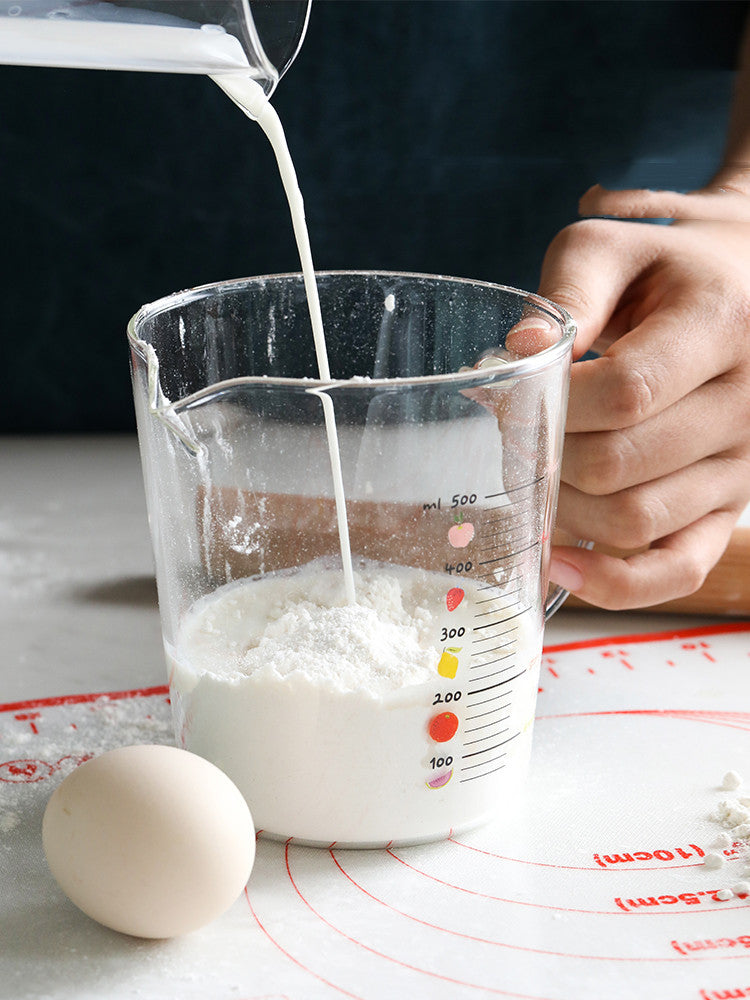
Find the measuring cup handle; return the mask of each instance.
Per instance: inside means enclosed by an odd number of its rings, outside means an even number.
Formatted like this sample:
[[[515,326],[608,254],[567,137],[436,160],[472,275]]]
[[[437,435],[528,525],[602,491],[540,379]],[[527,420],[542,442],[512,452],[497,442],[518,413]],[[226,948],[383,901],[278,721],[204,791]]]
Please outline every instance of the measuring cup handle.
[[[554,613],[561,607],[570,592],[555,584],[550,584],[545,605],[545,615],[544,613],[545,622],[549,620]]]
[[[568,591],[556,584],[550,582],[545,605],[545,622],[549,620],[552,616],[563,604],[569,593]],[[580,540],[574,541],[567,541],[564,543],[587,549],[591,549],[595,546],[593,542]]]

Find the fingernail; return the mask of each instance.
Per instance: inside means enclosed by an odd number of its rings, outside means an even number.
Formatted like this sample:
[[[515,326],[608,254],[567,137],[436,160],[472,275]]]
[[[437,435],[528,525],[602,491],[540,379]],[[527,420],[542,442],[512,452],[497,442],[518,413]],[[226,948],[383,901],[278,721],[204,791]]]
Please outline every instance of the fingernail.
[[[523,318],[513,325],[512,332],[524,332],[528,330],[541,330],[546,332],[553,328],[553,324],[547,319],[543,317],[530,317]]]
[[[578,568],[572,564],[555,557],[551,557],[549,570],[550,580],[567,590],[574,593],[581,589],[584,584],[584,577]]]

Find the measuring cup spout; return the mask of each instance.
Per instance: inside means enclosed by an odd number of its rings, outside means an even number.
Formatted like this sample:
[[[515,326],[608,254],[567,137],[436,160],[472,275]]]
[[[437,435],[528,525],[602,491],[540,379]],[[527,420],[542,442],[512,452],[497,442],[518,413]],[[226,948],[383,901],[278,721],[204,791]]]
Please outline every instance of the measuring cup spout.
[[[178,409],[165,394],[161,386],[159,358],[153,344],[134,338],[131,341],[131,370],[134,380],[138,377],[140,368],[140,379],[145,382],[143,398],[152,417],[158,419],[163,425],[192,455],[200,454],[201,446],[190,432],[190,428],[181,417]]]

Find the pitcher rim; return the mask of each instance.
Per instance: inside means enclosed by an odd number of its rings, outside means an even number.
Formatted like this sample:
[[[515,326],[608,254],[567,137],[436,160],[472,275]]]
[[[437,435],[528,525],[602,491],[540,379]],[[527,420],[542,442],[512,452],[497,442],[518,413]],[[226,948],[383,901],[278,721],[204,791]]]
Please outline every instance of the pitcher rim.
[[[577,331],[575,322],[567,311],[556,303],[536,293],[495,282],[430,273],[366,269],[315,270],[315,277],[358,276],[362,277],[427,280],[450,284],[482,287],[519,296],[550,313],[560,326],[561,336],[555,343],[528,357],[504,361],[502,366],[481,369],[473,368],[440,374],[378,378],[360,376],[344,379],[295,378],[280,376],[239,376],[218,381],[167,405],[180,407],[193,403],[207,392],[239,384],[316,391],[347,388],[351,390],[396,388],[456,382],[461,383],[493,382],[541,372],[556,363],[571,351]],[[176,304],[204,297],[213,292],[245,288],[256,283],[289,280],[303,281],[302,272],[292,271],[211,282],[168,294],[141,306],[131,317],[127,325],[128,341],[143,361],[149,363],[148,343],[138,336],[138,327],[145,319],[173,308]]]

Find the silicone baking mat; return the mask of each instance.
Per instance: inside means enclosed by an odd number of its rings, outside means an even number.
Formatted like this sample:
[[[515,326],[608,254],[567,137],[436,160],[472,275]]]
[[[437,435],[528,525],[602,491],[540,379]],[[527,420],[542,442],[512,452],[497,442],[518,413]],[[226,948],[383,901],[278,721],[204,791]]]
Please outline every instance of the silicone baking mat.
[[[428,846],[370,851],[319,850],[261,840],[247,891],[229,912],[208,927],[178,940],[149,942],[121,936],[91,922],[63,897],[46,869],[41,846],[41,819],[47,799],[62,777],[88,756],[131,742],[172,742],[166,688],[0,705],[0,998],[181,997],[244,1000],[296,1000],[515,997],[531,1000],[592,1000],[750,997],[750,900],[718,891],[736,886],[750,864],[741,842],[717,848],[721,826],[713,816],[720,800],[750,793],[750,623],[738,623],[645,636],[625,636],[546,647],[542,667],[532,767],[525,797],[490,826]],[[728,770],[745,773],[746,785],[734,793],[719,789]],[[718,870],[702,864],[709,849],[724,857]]]

